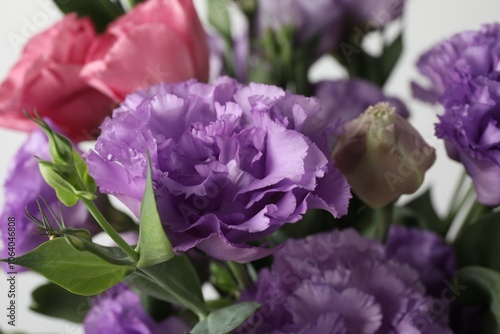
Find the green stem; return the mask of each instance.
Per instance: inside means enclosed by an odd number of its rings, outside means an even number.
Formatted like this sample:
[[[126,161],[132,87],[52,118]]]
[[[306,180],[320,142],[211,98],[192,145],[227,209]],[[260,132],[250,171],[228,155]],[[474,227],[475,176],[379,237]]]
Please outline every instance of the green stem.
[[[449,205],[448,215],[446,219],[447,221],[449,220],[453,220],[454,217],[464,203],[469,193],[466,193],[465,195],[459,203],[457,206],[458,199],[458,195],[462,193],[462,189],[464,185],[466,178],[466,174],[465,170],[463,170],[460,177],[458,182],[453,192],[453,196]]]
[[[445,221],[448,227],[452,224],[460,210],[464,205],[470,198],[473,193],[473,185],[471,184],[469,188],[458,204],[457,203],[456,199],[452,201],[454,202],[452,207],[450,207],[450,210],[447,217]]]
[[[466,217],[463,225],[470,225],[477,221],[477,220],[481,215],[487,211],[488,211],[488,207],[484,205],[483,205],[476,200],[475,200],[469,212]]]
[[[208,316],[209,312],[208,308],[204,305],[200,305],[199,303],[192,302],[190,297],[184,295],[182,288],[178,288],[178,286],[173,284],[169,284],[160,278],[155,271],[148,268],[138,270],[148,277],[162,288],[169,292],[172,296],[176,298],[180,303],[188,308],[192,311],[199,317],[200,321],[204,319]]]
[[[393,204],[391,203],[382,208],[375,209],[375,237],[379,240],[384,243],[386,240],[388,232],[393,221]]]
[[[81,199],[89,211],[103,229],[111,238],[127,255],[135,264],[139,258],[139,254],[118,234],[102,214],[94,203],[93,201],[85,199]]]
[[[230,261],[228,261],[227,264],[232,273],[236,280],[241,291],[245,289],[250,285],[250,281],[247,274],[245,267],[242,264]]]

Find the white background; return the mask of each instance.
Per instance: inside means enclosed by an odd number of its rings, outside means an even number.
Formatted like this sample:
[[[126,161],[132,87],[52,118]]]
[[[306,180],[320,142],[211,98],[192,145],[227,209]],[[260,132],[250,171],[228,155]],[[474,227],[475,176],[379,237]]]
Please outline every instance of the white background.
[[[449,161],[443,149],[443,145],[433,137],[433,124],[436,120],[436,113],[440,111],[439,107],[434,107],[412,100],[409,87],[410,81],[418,77],[415,65],[418,56],[437,42],[462,30],[479,28],[481,24],[500,20],[500,0],[415,0],[408,2],[405,14],[405,52],[386,88],[388,93],[401,97],[408,105],[413,115],[411,121],[421,132],[427,142],[437,149],[438,157],[436,163],[427,174],[424,188],[432,187],[432,194],[440,212],[444,212],[450,200],[452,186],[457,179],[461,168],[459,164]],[[5,1],[0,14],[0,79],[4,78],[20,54],[22,47],[20,40],[43,30],[59,18],[59,14],[52,6],[49,0]],[[30,291],[45,280],[33,274],[23,274],[18,276],[18,302],[17,328],[9,328],[5,314],[7,295],[5,277],[0,273],[0,330],[11,332],[15,330],[31,333],[82,333],[82,329],[73,324],[39,316],[28,310]],[[6,180],[7,165],[25,138],[25,134],[0,128],[0,181]],[[313,72],[313,78],[326,77],[331,69],[329,62],[325,62]],[[4,200],[3,187],[0,196],[0,207]],[[198,0],[197,3],[203,5],[203,0]]]

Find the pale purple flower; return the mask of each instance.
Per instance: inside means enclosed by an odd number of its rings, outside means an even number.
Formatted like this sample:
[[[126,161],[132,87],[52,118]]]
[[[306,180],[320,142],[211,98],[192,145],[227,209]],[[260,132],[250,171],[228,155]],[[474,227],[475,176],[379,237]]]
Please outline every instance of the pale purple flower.
[[[180,319],[174,316],[169,317],[161,322],[157,323],[151,317],[143,308],[139,296],[122,284],[120,284],[95,297],[92,307],[84,319],[84,329],[86,334],[163,334],[167,333],[172,334],[183,334],[189,330],[189,326]]]
[[[337,136],[345,134],[345,124],[361,115],[371,106],[383,101],[388,102],[394,107],[397,113],[404,118],[408,118],[409,112],[405,104],[397,98],[387,96],[382,92],[380,88],[368,81],[362,79],[352,78],[353,79],[329,80],[320,81],[314,85],[314,95],[322,106],[321,111],[312,117],[310,123],[315,125],[316,132],[326,137],[327,149],[332,152],[337,142]]]
[[[414,95],[427,101],[438,101],[444,106],[445,111],[436,127],[436,135],[444,140],[450,157],[463,163],[468,173],[472,177],[479,202],[486,205],[500,205],[500,136],[499,122],[500,118],[500,24],[484,25],[480,30],[463,32],[439,44],[420,58],[418,65],[420,70],[430,81],[430,85],[426,89],[413,83]]]
[[[295,33],[297,45],[303,46],[307,45],[311,46],[314,42],[317,50],[315,54],[320,55],[334,49],[340,41],[342,34],[342,26],[343,22],[342,18],[343,10],[337,0],[317,0],[313,1],[307,0],[258,0],[257,24],[261,37],[270,31],[278,32],[284,28],[293,29]]]
[[[439,297],[442,291],[445,287],[445,282],[452,278],[457,269],[457,266],[452,247],[446,244],[442,238],[433,232],[423,230],[416,228],[407,228],[402,226],[394,225],[389,232],[386,244],[386,253],[388,258],[409,265],[418,272],[422,282],[426,287],[429,294]]]
[[[419,278],[418,272],[405,263],[388,259],[383,246],[379,242],[366,239],[351,229],[314,235],[302,240],[289,240],[283,248],[276,253],[271,269],[264,269],[259,274],[256,291],[246,291],[242,300],[256,300],[262,304],[261,308],[244,324],[238,329],[237,333],[305,333],[363,333],[392,334],[423,333],[431,334],[452,333],[447,324],[447,310],[436,315],[430,312],[434,300],[426,294],[426,290]]]
[[[298,221],[308,208],[323,208],[336,217],[346,214],[350,196],[349,187],[345,179],[334,166],[321,136],[310,120],[322,109],[315,99],[293,95],[277,87],[259,84],[241,85],[228,77],[217,79],[216,84],[205,84],[192,81],[175,84],[163,84],[129,95],[120,108],[114,111],[113,118],[105,120],[95,148],[86,159],[90,170],[102,192],[113,194],[121,200],[137,215],[145,185],[146,167],[146,152],[151,156],[155,191],[158,207],[166,232],[176,251],[185,251],[195,247],[216,258],[244,262],[268,255],[276,250],[249,246],[247,242],[256,241],[270,235],[284,224]]]
[[[9,238],[8,217],[15,217],[15,252],[17,257],[32,250],[49,239],[33,222],[27,220],[25,208],[39,220],[41,216],[36,201],[43,198],[54,212],[58,215],[60,205],[62,209],[62,214],[67,227],[80,228],[88,228],[93,235],[100,229],[81,202],[69,208],[61,204],[57,198],[55,191],[44,180],[39,170],[38,163],[34,156],[37,156],[45,160],[50,160],[48,139],[41,129],[31,133],[27,140],[21,147],[10,164],[7,172],[7,176],[4,186],[5,202],[0,215],[0,237],[3,244],[1,258],[7,258]],[[42,201],[41,203],[44,210],[51,217]],[[56,223],[52,220],[53,227],[57,228]],[[26,270],[19,266],[18,271]]]
[[[340,0],[341,5],[344,10],[344,19],[348,21],[352,27],[354,25],[361,29],[366,29],[366,25],[372,28],[380,28],[384,27],[394,20],[402,16],[404,7],[406,2],[405,0]]]
[[[320,55],[335,50],[343,39],[353,35],[357,35],[360,30],[363,35],[367,33],[367,29],[382,28],[402,15],[405,1],[403,0],[294,0],[259,0],[256,23],[261,36],[270,31],[278,32],[282,29],[293,29],[297,45],[308,47],[315,46],[315,54]]]
[[[467,85],[476,83],[480,79],[497,82],[500,68],[500,24],[484,25],[479,31],[466,31],[458,34],[438,44],[419,58],[417,65],[420,71],[429,81],[426,88],[416,83],[412,83],[413,92],[416,97],[429,102],[435,102],[439,99],[445,107],[459,103],[467,102],[467,93],[473,93],[466,88]]]
[[[399,99],[394,97],[386,96],[379,87],[368,81],[356,78],[350,78],[332,81],[330,80],[321,81],[315,84],[314,94],[318,99],[323,108],[320,116],[325,124],[342,124],[350,121],[358,117],[370,107],[380,102],[387,102],[394,108],[399,115],[405,118],[409,118],[409,112],[405,104]]]

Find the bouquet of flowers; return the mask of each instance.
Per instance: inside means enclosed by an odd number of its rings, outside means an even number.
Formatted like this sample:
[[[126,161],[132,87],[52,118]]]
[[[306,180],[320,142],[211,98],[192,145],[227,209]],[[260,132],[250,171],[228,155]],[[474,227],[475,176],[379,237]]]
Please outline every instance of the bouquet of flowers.
[[[500,24],[487,24],[475,31],[459,32],[422,55],[417,65],[423,76],[412,84],[414,98],[441,106],[436,136],[445,142],[448,156],[462,164],[464,171],[446,217],[436,213],[428,190],[406,203],[397,202],[400,196],[417,192],[437,155],[408,120],[411,113],[402,101],[381,91],[403,51],[403,27],[398,24],[404,11],[405,0],[208,0],[200,4],[208,12],[203,25],[191,0],[131,0],[126,4],[115,0],[54,1],[65,16],[54,25],[30,39],[18,61],[0,87],[0,126],[30,132],[27,139],[12,161],[4,187],[5,201],[0,214],[1,261],[11,287],[22,270],[42,275],[49,281],[32,292],[34,312],[83,324],[85,333],[210,333],[367,333],[500,333],[500,226],[500,125]],[[309,77],[310,68],[322,57],[331,57],[349,74],[343,79],[312,82]],[[363,40],[374,33],[381,37],[380,55],[366,49]],[[7,307],[7,325],[16,326],[15,300]]]

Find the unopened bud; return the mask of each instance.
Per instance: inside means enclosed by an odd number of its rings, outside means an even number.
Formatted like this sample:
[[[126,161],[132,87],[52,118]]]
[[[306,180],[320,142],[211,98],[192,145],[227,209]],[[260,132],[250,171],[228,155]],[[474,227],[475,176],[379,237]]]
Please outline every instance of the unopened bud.
[[[387,103],[380,103],[370,108],[357,118],[345,124],[345,133],[339,137],[333,155],[336,165],[345,175],[354,193],[370,206],[374,208],[382,207],[398,199],[400,195],[413,193],[419,188],[423,181],[425,172],[435,161],[435,150],[426,144],[418,132]]]

